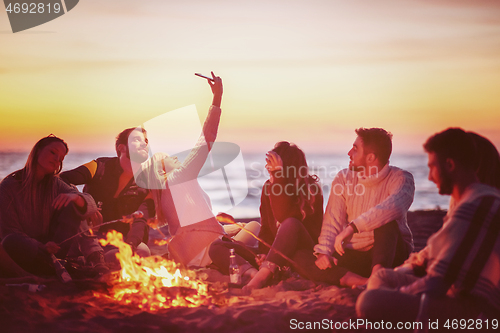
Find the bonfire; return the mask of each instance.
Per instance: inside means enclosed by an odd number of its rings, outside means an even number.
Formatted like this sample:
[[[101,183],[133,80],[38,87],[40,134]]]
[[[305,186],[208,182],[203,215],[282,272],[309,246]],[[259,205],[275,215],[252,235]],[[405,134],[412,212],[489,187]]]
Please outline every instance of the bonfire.
[[[130,245],[123,242],[123,235],[113,230],[107,234],[107,239],[100,241],[103,246],[110,244],[117,247],[120,252],[116,254],[121,266],[121,270],[110,277],[108,293],[94,292],[94,296],[101,298],[108,298],[125,305],[131,305],[143,310],[151,312],[173,307],[196,307],[204,305],[210,305],[218,302],[214,292],[209,292],[209,284],[197,278],[196,272],[184,268],[172,261],[156,256],[142,258],[134,254]]]

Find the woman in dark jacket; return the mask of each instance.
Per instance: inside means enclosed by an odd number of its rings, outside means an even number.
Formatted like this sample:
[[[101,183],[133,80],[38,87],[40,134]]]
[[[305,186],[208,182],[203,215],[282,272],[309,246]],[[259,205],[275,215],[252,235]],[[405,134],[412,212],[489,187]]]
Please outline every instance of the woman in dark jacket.
[[[272,245],[271,249],[262,243],[259,244],[259,254],[257,258],[253,258],[237,244],[219,241],[211,245],[210,254],[213,261],[222,271],[226,273],[229,263],[229,248],[233,247],[238,255],[237,260],[241,267],[242,273],[252,277],[246,288],[250,289],[263,287],[280,266],[294,266],[280,254],[280,252],[292,260],[299,251],[304,250],[312,252],[320,234],[323,214],[323,198],[321,188],[318,182],[318,176],[310,176],[305,156],[302,150],[295,145],[287,142],[278,142],[274,148],[266,154],[266,167],[271,177],[264,185],[262,190],[260,212],[262,225],[259,237],[267,243]]]

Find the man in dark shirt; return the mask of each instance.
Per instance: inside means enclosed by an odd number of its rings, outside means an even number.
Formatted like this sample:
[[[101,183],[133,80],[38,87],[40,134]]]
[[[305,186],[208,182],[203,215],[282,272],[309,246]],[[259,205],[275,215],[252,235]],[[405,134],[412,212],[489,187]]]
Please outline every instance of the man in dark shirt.
[[[133,250],[143,257],[151,254],[147,245],[149,228],[147,224],[147,219],[155,216],[154,205],[148,189],[142,188],[137,185],[134,178],[134,172],[148,157],[148,143],[145,129],[139,128],[129,128],[123,131],[117,136],[115,146],[118,157],[106,157],[98,158],[75,169],[61,173],[60,177],[69,184],[80,185],[85,184],[84,191],[92,195],[101,210],[93,220],[106,222],[121,219],[139,210],[143,213],[143,217],[136,217],[132,223],[118,222],[102,226],[99,230],[103,235],[112,229],[122,233],[124,237],[124,241],[132,246]]]

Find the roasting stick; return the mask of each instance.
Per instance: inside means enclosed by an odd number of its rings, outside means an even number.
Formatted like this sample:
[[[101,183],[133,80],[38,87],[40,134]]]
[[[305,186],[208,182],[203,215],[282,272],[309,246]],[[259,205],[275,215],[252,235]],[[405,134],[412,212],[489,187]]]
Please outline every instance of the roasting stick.
[[[100,228],[101,226],[110,224],[118,222],[130,223],[134,221],[135,218],[142,218],[144,215],[142,211],[137,211],[131,214],[132,215],[125,216],[121,219],[119,219],[111,221],[106,222],[96,226],[93,226],[88,229],[78,233],[58,243],[59,246],[64,243],[78,236],[83,234],[89,230],[91,230],[95,228]]]

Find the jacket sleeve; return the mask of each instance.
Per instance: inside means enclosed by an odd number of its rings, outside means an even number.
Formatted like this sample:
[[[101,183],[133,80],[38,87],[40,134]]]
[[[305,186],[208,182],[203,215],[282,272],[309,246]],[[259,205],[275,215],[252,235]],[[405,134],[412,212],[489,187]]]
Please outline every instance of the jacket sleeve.
[[[413,294],[428,293],[432,296],[444,296],[447,292],[451,285],[455,283],[459,275],[452,273],[459,271],[464,275],[464,264],[466,260],[470,260],[471,252],[469,248],[472,244],[478,247],[481,242],[474,233],[468,232],[469,227],[477,209],[478,205],[470,203],[461,205],[455,212],[452,218],[435,234],[430,238],[426,250],[431,258],[429,259],[426,276],[405,287],[401,288],[401,291]]]
[[[68,184],[79,185],[83,185],[89,183],[92,179],[96,172],[97,166],[97,162],[94,160],[89,162],[74,169],[62,172],[59,176],[62,180]]]
[[[273,243],[275,236],[270,226],[275,224],[275,221],[270,220],[272,214],[271,205],[269,198],[266,194],[269,190],[269,182],[266,182],[262,189],[260,210],[261,222],[261,228],[259,233],[259,237],[270,245]],[[267,246],[259,242],[259,253],[266,254],[268,253],[269,249]]]
[[[347,219],[347,214],[346,201],[344,193],[345,185],[345,175],[341,172],[339,172],[334,179],[330,190],[330,194],[326,210],[323,219],[320,236],[319,235],[318,243],[314,248],[314,252],[317,254],[323,254],[332,255],[334,249],[334,245],[336,237],[343,229],[348,222]]]
[[[77,214],[79,215],[82,220],[94,214],[98,211],[95,201],[91,195],[87,193],[83,193],[79,192],[77,188],[64,182],[58,176],[57,179],[58,193],[74,193],[79,195],[85,200],[85,204],[83,209],[76,209]]]
[[[415,186],[413,176],[409,172],[402,170],[398,170],[396,175],[392,177],[388,185],[390,194],[384,201],[370,209],[353,220],[360,233],[374,230],[391,221],[401,219],[407,212],[413,201],[415,189]]]
[[[14,198],[12,194],[13,190],[10,184],[13,180],[9,178],[5,178],[0,184],[0,237],[4,237],[12,233],[24,233],[21,227],[20,222],[20,218],[18,214],[18,208],[15,202]]]

